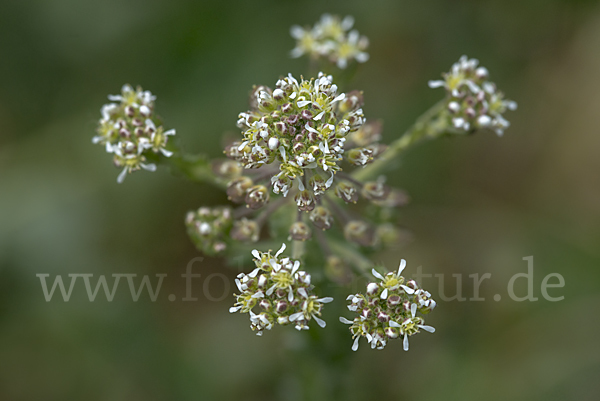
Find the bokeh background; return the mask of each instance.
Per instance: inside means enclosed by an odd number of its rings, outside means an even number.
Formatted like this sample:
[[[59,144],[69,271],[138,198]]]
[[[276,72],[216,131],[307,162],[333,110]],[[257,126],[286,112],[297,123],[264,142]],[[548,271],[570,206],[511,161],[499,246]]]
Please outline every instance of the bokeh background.
[[[600,397],[599,294],[600,271],[600,3],[593,1],[540,0],[449,1],[242,1],[4,0],[0,4],[0,400],[363,400],[367,399],[476,400],[595,400]],[[485,302],[442,302],[427,321],[439,331],[414,337],[407,354],[398,340],[382,351],[368,350],[364,342],[358,353],[350,353],[351,339],[336,321],[343,306],[326,309],[327,330],[312,329],[300,336],[290,330],[273,330],[260,339],[249,331],[247,318],[227,313],[232,297],[213,303],[202,294],[203,278],[193,285],[198,302],[167,301],[167,293],[184,294],[182,275],[189,260],[199,255],[186,236],[182,218],[187,210],[224,201],[223,195],[209,187],[184,181],[163,169],[155,173],[135,173],[119,186],[109,156],[91,142],[101,105],[126,82],[143,87],[158,95],[157,110],[191,153],[221,154],[222,133],[234,132],[237,113],[246,109],[247,93],[253,84],[273,84],[280,75],[307,73],[306,61],[287,58],[294,43],[287,33],[291,24],[313,24],[323,12],[356,16],[356,28],[371,39],[371,60],[359,69],[352,87],[365,90],[367,118],[385,120],[384,140],[392,141],[443,94],[426,87],[463,54],[479,58],[500,88],[519,104],[519,110],[506,115],[513,124],[502,139],[488,134],[423,143],[407,152],[391,181],[409,191],[413,202],[403,210],[402,224],[411,230],[415,240],[402,248],[375,257],[392,267],[404,256],[411,270],[421,265],[426,273],[445,273],[447,295],[455,290],[449,275],[463,274],[463,295],[472,296],[469,274],[492,273],[480,290]],[[158,300],[133,302],[123,282],[113,302],[88,301],[82,286],[77,285],[70,302],[44,300],[37,273],[59,274],[168,273]],[[513,302],[505,293],[510,276],[527,270],[523,257],[534,255],[534,289],[538,302]],[[541,299],[540,284],[546,273],[562,273],[567,285],[550,293],[566,299],[553,303]],[[217,271],[235,277],[220,259],[207,259],[195,268],[204,278]],[[206,288],[215,296],[223,293],[224,284],[215,278]],[[436,279],[425,279],[423,285],[438,297]],[[331,288],[339,300],[350,289]]]

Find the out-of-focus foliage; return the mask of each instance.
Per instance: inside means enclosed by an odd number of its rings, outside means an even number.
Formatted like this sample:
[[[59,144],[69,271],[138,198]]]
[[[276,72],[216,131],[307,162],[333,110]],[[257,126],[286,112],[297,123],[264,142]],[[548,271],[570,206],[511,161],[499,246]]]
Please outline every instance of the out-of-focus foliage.
[[[600,327],[596,311],[600,305],[600,157],[600,113],[600,8],[595,2],[547,0],[509,1],[409,1],[261,2],[31,0],[0,3],[0,357],[0,400],[93,400],[356,399],[533,400],[596,399],[599,393],[600,349],[597,344]],[[414,243],[374,257],[390,267],[403,258],[427,273],[446,273],[446,295],[453,293],[451,274],[463,274],[464,296],[472,297],[471,273],[492,273],[480,290],[485,302],[440,302],[436,278],[422,280],[439,304],[428,320],[438,331],[411,341],[410,352],[403,352],[401,341],[391,342],[383,352],[362,348],[353,355],[347,327],[335,321],[342,311],[328,305],[323,314],[329,330],[298,333],[275,329],[259,339],[248,330],[247,321],[227,312],[233,297],[211,302],[201,293],[205,277],[220,271],[233,280],[239,269],[251,270],[249,260],[228,270],[219,259],[207,259],[194,265],[196,302],[183,302],[185,265],[199,254],[186,236],[185,211],[225,201],[225,194],[169,176],[165,170],[132,176],[120,187],[102,149],[90,144],[102,104],[126,82],[142,85],[158,95],[157,108],[188,150],[220,156],[223,132],[236,135],[236,115],[246,107],[247,89],[287,73],[308,74],[304,60],[287,58],[295,43],[288,33],[291,24],[310,25],[324,12],[355,16],[357,29],[370,38],[370,60],[357,69],[355,87],[365,90],[368,118],[385,120],[383,142],[392,141],[440,96],[426,87],[428,79],[437,79],[462,53],[479,59],[520,109],[510,115],[511,127],[502,138],[486,135],[424,143],[406,153],[391,183],[405,188],[414,200],[402,213],[402,223],[413,231]],[[44,302],[37,274],[169,273],[156,303],[143,298],[135,304],[122,287],[111,304],[101,297],[89,303],[82,287],[76,287],[71,301]],[[527,269],[523,257],[534,255],[536,297],[544,275],[558,271],[565,277],[564,302],[511,302],[505,294],[509,277]],[[350,287],[322,289],[338,301],[355,290]],[[211,294],[222,294],[224,285],[216,278],[207,287]],[[496,292],[504,296],[501,302],[491,300]],[[177,301],[168,302],[167,294],[177,294]]]

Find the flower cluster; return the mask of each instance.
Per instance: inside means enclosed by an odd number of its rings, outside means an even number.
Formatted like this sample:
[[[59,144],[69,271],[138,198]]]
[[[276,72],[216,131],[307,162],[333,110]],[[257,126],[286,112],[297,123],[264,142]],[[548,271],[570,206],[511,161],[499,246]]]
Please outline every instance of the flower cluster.
[[[105,104],[100,111],[102,115],[97,130],[98,135],[93,138],[93,142],[104,145],[107,152],[113,154],[114,164],[123,170],[118,177],[118,182],[122,183],[127,174],[142,168],[149,171],[155,171],[157,166],[153,163],[148,163],[147,158],[155,159],[159,153],[169,158],[173,154],[167,147],[168,137],[176,134],[174,129],[165,131],[154,113],[154,100],[157,98],[148,91],[143,91],[139,86],[136,90],[127,84],[122,87],[121,95],[108,95],[109,100],[116,103]]]
[[[345,93],[338,94],[338,88],[332,81],[332,77],[320,73],[316,79],[298,81],[290,74],[277,82],[274,90],[264,86],[254,87],[252,109],[239,115],[238,126],[243,132],[243,142],[237,142],[228,149],[228,156],[240,161],[246,169],[257,168],[276,163],[280,172],[273,175],[271,181],[275,193],[280,193],[286,196],[295,183],[302,192],[307,187],[315,195],[322,193],[332,185],[334,173],[341,169],[338,164],[342,157],[347,134],[360,128],[365,122],[360,100],[357,96],[347,98]],[[356,162],[362,165],[366,164],[367,158]]]
[[[364,51],[368,48],[369,42],[365,36],[361,36],[356,30],[351,30],[355,20],[350,15],[342,19],[340,17],[324,14],[318,22],[311,28],[310,27],[304,28],[297,25],[292,26],[290,32],[292,37],[297,40],[296,46],[291,52],[291,56],[296,58],[306,54],[314,59],[322,57],[334,63],[341,69],[346,68],[350,60],[355,60],[361,63],[365,62],[369,59],[369,55]]]
[[[391,272],[383,276],[373,268],[372,273],[379,281],[368,283],[365,295],[359,294],[351,295],[346,299],[350,301],[348,309],[357,314],[353,321],[340,316],[340,322],[351,325],[350,330],[354,339],[352,350],[357,351],[360,337],[365,337],[370,344],[372,348],[383,349],[388,340],[403,337],[404,351],[409,349],[408,337],[418,333],[421,329],[432,333],[436,330],[430,326],[424,325],[424,320],[422,316],[418,316],[417,312],[424,314],[428,313],[435,308],[436,304],[430,293],[418,287],[417,283],[413,280],[406,281],[401,274],[406,265],[406,261],[402,260],[397,272]]]
[[[314,319],[320,327],[325,327],[326,323],[320,318],[323,304],[333,301],[331,297],[319,298],[312,294],[311,276],[305,272],[300,270],[300,262],[292,260],[288,257],[281,256],[286,247],[284,243],[280,249],[274,256],[269,252],[252,251],[256,267],[250,274],[240,273],[235,281],[240,293],[235,295],[236,299],[235,305],[229,309],[230,313],[240,312],[249,313],[252,330],[257,332],[258,336],[262,335],[264,330],[269,330],[276,324],[284,325],[293,324],[297,330],[307,330],[309,321]]]
[[[195,211],[190,211],[186,216],[185,222],[188,230],[188,234],[198,248],[207,255],[214,255],[222,252],[227,248],[226,241],[233,222],[232,210],[228,207],[218,207],[214,208],[202,207]]]
[[[429,81],[429,88],[445,87],[447,94],[447,113],[450,125],[459,133],[465,133],[472,132],[478,129],[488,129],[494,131],[499,137],[510,124],[502,115],[508,110],[514,110],[518,107],[516,102],[505,99],[503,93],[497,90],[496,85],[489,81],[489,73],[485,67],[479,66],[478,59],[468,59],[467,56],[462,56],[457,63],[453,64],[451,71],[443,74],[443,80]]]
[[[287,232],[289,240],[306,241],[313,237],[313,228],[324,231],[331,229],[336,221],[340,224],[346,240],[368,248],[385,243],[384,238],[393,238],[389,230],[380,230],[385,225],[389,228],[390,213],[384,213],[387,217],[377,222],[381,228],[344,210],[343,203],[356,203],[362,197],[378,209],[391,209],[406,204],[404,192],[385,186],[385,177],[363,182],[342,170],[363,167],[377,159],[387,147],[380,143],[382,126],[381,122],[366,122],[362,109],[363,97],[361,92],[339,93],[331,77],[320,73],[316,79],[298,81],[291,74],[278,80],[274,90],[264,86],[255,87],[250,98],[250,110],[240,113],[237,124],[242,131],[243,138],[228,145],[223,153],[230,159],[216,161],[212,166],[214,173],[226,182],[226,194],[231,202],[246,205],[234,212],[235,220],[229,236],[236,241],[257,242],[265,222],[275,213],[288,208],[291,219]],[[327,238],[321,237],[318,242],[321,246]]]

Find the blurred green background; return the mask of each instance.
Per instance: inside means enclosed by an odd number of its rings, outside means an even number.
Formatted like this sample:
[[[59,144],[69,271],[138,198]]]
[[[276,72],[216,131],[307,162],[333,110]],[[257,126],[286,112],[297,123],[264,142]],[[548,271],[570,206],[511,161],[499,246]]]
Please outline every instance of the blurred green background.
[[[343,1],[327,2],[60,0],[0,1],[0,400],[360,400],[371,399],[474,400],[596,400],[600,398],[599,294],[600,262],[600,3],[593,1]],[[182,275],[189,260],[199,255],[186,236],[182,218],[187,210],[224,201],[221,193],[170,175],[166,170],[130,175],[123,186],[116,183],[117,171],[102,148],[91,144],[101,105],[125,83],[138,84],[158,95],[157,110],[188,151],[220,156],[223,132],[235,133],[236,114],[246,109],[247,93],[253,84],[272,85],[282,73],[306,74],[306,61],[286,57],[294,44],[288,33],[290,24],[313,24],[323,12],[356,16],[356,28],[371,39],[371,60],[359,69],[352,88],[365,90],[366,118],[385,120],[384,141],[392,141],[443,94],[426,87],[463,54],[479,58],[500,88],[520,107],[506,116],[513,124],[502,139],[488,134],[423,143],[407,152],[392,182],[408,190],[413,201],[403,212],[402,223],[415,234],[411,244],[375,257],[393,268],[401,257],[408,259],[408,274],[422,264],[424,272],[447,274],[446,294],[452,294],[451,274],[463,274],[463,295],[472,295],[469,273],[492,273],[480,291],[486,302],[441,302],[427,320],[439,331],[413,337],[410,352],[403,352],[401,341],[392,342],[384,351],[372,351],[363,344],[357,353],[350,353],[351,340],[337,320],[343,304],[325,310],[328,328],[298,335],[291,329],[273,330],[261,338],[251,334],[246,317],[227,313],[232,297],[213,303],[202,295],[203,278],[194,283],[196,302],[167,301],[167,293],[184,294]],[[61,274],[168,273],[157,301],[132,302],[123,282],[113,302],[88,301],[82,286],[76,286],[70,302],[44,300],[37,273]],[[513,302],[505,294],[510,276],[527,270],[523,257],[534,255],[536,302]],[[554,303],[541,299],[540,284],[546,273],[562,273],[567,286],[549,292],[566,298]],[[194,268],[204,278],[216,271],[235,276],[219,259],[208,259]],[[208,289],[216,297],[224,291],[223,282],[213,279]],[[424,279],[423,285],[438,299],[436,279]],[[331,289],[340,302],[350,289]],[[491,299],[496,292],[504,296],[499,303]]]

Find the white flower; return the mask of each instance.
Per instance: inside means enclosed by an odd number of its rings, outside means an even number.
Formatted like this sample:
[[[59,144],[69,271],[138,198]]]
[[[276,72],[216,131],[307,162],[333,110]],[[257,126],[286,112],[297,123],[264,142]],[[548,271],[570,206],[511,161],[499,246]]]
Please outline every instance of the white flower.
[[[274,256],[269,252],[252,251],[256,267],[250,274],[241,273],[236,280],[236,284],[240,293],[236,295],[236,304],[228,310],[232,313],[238,312],[250,314],[251,328],[260,336],[264,330],[270,330],[273,324],[288,324],[293,323],[298,330],[307,330],[309,322],[313,319],[320,327],[325,327],[326,323],[320,318],[323,304],[333,301],[330,297],[319,298],[311,293],[310,275],[300,269],[300,263],[282,255],[286,248],[284,243],[279,251]],[[263,309],[259,315],[254,312],[256,308]]]
[[[379,281],[368,283],[366,295],[360,294],[350,295],[347,299],[350,303],[347,308],[358,315],[352,320],[340,316],[340,322],[350,325],[350,330],[354,339],[352,350],[357,351],[360,337],[365,337],[372,348],[383,349],[389,340],[403,337],[404,350],[408,350],[408,337],[418,333],[420,329],[430,332],[436,331],[433,327],[425,325],[423,317],[417,315],[418,312],[427,313],[435,307],[435,303],[428,292],[418,288],[417,283],[413,280],[406,281],[401,275],[406,266],[406,260],[401,260],[398,270],[383,275],[373,268],[371,273]]]
[[[328,59],[342,69],[346,68],[351,60],[355,60],[361,63],[366,62],[370,56],[366,52],[369,43],[367,38],[361,35],[355,30],[350,31],[354,23],[353,17],[348,16],[343,19],[337,16],[333,16],[329,14],[324,14],[319,21],[315,24],[313,28],[305,28],[295,25],[291,27],[290,34],[296,41],[296,47],[291,51],[291,55],[294,59],[303,55],[308,55],[313,58],[323,57]]]
[[[490,130],[501,136],[506,128],[511,124],[502,115],[508,110],[516,110],[517,104],[513,101],[505,99],[503,93],[496,89],[496,85],[489,81],[489,72],[485,67],[478,67],[479,61],[462,56],[457,63],[453,64],[450,72],[442,74],[444,79],[440,80],[429,81],[429,87],[433,88],[444,87],[447,93],[447,107],[450,132],[466,133],[478,129]]]

